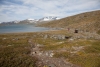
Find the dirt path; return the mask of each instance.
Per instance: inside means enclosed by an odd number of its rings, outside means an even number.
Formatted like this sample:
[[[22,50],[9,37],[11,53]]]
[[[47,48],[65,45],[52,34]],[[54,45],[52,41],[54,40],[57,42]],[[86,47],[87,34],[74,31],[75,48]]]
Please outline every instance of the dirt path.
[[[38,67],[44,66],[42,67],[80,67],[68,62],[63,58],[54,58],[53,55],[54,55],[53,51],[41,51],[41,47],[40,49],[41,45],[43,47],[42,45],[36,44],[32,42],[32,38],[31,40],[30,38],[29,43],[31,46],[31,56],[36,56],[39,60],[38,65],[37,63]]]

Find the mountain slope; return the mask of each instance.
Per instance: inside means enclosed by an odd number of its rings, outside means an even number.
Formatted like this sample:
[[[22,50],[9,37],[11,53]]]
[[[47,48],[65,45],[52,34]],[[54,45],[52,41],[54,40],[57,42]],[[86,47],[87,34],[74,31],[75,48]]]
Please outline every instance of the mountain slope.
[[[51,22],[39,25],[40,26],[51,27],[55,27],[68,28],[72,28],[77,29],[75,28],[79,29],[88,30],[94,31],[95,30],[99,30],[100,28],[100,10],[96,11],[95,11],[83,13],[76,15],[68,17],[58,20],[51,21]]]

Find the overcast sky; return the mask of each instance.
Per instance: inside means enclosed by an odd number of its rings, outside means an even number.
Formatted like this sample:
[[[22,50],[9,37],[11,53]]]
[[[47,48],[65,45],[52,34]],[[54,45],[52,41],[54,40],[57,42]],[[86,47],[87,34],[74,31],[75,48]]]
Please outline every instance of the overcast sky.
[[[0,22],[10,21],[15,20],[22,20],[30,18],[37,19],[47,16],[56,16],[61,18],[66,17],[72,15],[74,15],[80,13],[89,11],[100,10],[100,0],[0,0]]]

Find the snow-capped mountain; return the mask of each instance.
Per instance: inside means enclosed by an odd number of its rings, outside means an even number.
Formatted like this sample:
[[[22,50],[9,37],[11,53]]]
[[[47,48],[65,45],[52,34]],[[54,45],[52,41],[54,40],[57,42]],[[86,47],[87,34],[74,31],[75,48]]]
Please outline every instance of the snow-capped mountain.
[[[47,16],[49,17],[44,17],[40,19],[32,19],[32,18],[19,21],[18,20],[7,22],[1,22],[0,24],[27,24],[32,23],[36,23],[44,21],[49,21],[61,19],[53,16]]]
[[[14,23],[19,23],[21,21],[16,20],[14,21],[12,22]]]
[[[26,19],[26,21],[28,21],[30,23],[35,23],[39,20],[35,19]]]
[[[41,21],[47,21],[56,20],[61,19],[53,16],[47,16],[49,17],[45,17],[38,20]]]
[[[1,22],[0,24],[16,24],[20,22],[21,21],[16,20],[15,21],[5,22]]]

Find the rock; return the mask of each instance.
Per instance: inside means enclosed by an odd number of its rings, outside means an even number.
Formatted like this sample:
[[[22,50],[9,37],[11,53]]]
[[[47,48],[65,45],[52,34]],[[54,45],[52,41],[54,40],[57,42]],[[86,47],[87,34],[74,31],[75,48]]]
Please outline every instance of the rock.
[[[46,57],[47,56],[50,54],[46,53]]]
[[[13,45],[8,45],[8,47],[11,46]]]
[[[33,37],[36,37],[36,35],[33,35]]]
[[[59,39],[56,37],[56,36],[52,38],[54,39]]]
[[[47,67],[56,67],[56,65],[52,64],[48,64]]]
[[[61,40],[65,39],[65,35],[59,35],[57,36],[59,40]]]
[[[62,35],[59,35],[57,37],[60,41],[63,37]],[[64,37],[64,38],[65,38],[66,37]]]
[[[30,44],[31,46],[31,48],[35,48],[35,45],[34,44]]]
[[[46,35],[45,34],[44,39],[47,39],[48,37],[48,35]]]
[[[50,53],[50,57],[53,57],[54,55],[54,53]]]
[[[43,37],[45,35],[42,34],[39,36]]]
[[[57,39],[61,40],[65,39],[65,35],[53,35],[49,37],[53,39]]]
[[[32,52],[31,55],[37,54],[36,53],[36,52]]]
[[[29,40],[28,43],[31,43],[31,40]]]
[[[16,39],[11,39],[14,41]]]
[[[58,42],[58,44],[61,44],[65,42],[63,42]]]
[[[41,53],[40,51],[38,54],[39,56],[43,54]]]
[[[50,39],[51,38],[55,39],[55,35],[50,35]]]
[[[73,41],[75,40],[71,38],[70,40],[69,38],[69,41]]]
[[[8,38],[3,38],[3,40],[7,39]]]
[[[37,61],[36,63],[37,67],[44,67],[44,65],[42,61]],[[33,67],[33,66],[32,65],[32,67]]]
[[[15,38],[15,40],[19,40],[19,38]]]
[[[44,46],[45,45],[39,44],[37,44],[36,47],[40,48]]]

